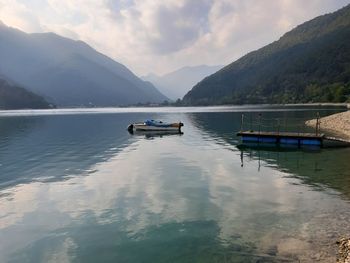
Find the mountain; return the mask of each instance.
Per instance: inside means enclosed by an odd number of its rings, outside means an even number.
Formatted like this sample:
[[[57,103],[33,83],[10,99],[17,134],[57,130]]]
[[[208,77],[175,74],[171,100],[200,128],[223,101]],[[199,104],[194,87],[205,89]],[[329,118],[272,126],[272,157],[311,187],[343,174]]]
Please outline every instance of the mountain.
[[[195,105],[217,104],[268,103],[342,102],[349,99],[350,91],[350,5],[335,12],[318,17],[297,27],[284,35],[279,40],[246,55],[212,75],[206,78],[196,85],[184,96],[183,103]]]
[[[43,98],[27,90],[16,85],[11,83],[4,78],[0,76],[0,109],[40,109],[51,108],[51,105]]]
[[[201,66],[185,67],[177,70],[167,74],[160,76],[154,74],[150,74],[146,76],[142,77],[142,79],[149,81],[155,85],[160,91],[168,97],[174,100],[181,98],[196,84],[205,77],[210,75],[222,68],[224,66],[215,66],[199,65]]]
[[[167,100],[153,85],[138,78],[127,68],[123,65],[98,52],[82,41],[76,41],[59,36],[53,33],[40,33],[28,34],[0,23],[0,72],[35,93],[39,94],[60,107],[77,106],[108,106],[125,105],[150,102],[155,103]]]

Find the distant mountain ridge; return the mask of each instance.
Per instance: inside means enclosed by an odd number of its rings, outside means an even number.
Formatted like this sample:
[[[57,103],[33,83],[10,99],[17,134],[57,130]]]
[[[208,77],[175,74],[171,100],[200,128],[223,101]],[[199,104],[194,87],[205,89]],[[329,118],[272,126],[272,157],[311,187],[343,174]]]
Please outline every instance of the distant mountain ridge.
[[[168,97],[174,100],[181,98],[196,84],[205,77],[206,77],[220,70],[224,66],[216,66],[201,65],[197,66],[187,66],[161,76],[158,76],[154,74],[150,74],[141,78],[145,80],[149,81],[155,85],[155,87]]]
[[[76,41],[51,33],[38,33],[28,34],[0,23],[0,71],[21,85],[42,96],[60,107],[79,106],[117,106],[141,103],[159,103],[168,99],[163,95],[150,83],[141,80],[123,65],[98,52],[82,41]]]
[[[12,83],[6,79],[2,76],[0,76],[0,109],[4,110],[15,109],[43,109],[53,107],[49,103],[45,101],[45,99],[27,90]]]
[[[335,12],[318,17],[297,27],[284,35],[278,40],[256,51],[249,53],[211,76],[204,79],[190,90],[183,99],[184,103],[192,105],[256,103],[288,103],[311,102],[342,102],[349,99],[350,93],[350,5]]]

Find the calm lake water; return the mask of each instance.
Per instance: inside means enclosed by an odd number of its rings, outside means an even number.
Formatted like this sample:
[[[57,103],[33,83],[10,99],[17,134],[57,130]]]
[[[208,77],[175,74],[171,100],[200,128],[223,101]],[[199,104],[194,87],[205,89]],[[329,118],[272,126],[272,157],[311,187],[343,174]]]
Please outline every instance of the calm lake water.
[[[242,148],[235,134],[240,128],[241,113],[245,113],[246,119],[255,118],[260,111],[264,118],[279,118],[292,125],[295,118],[314,118],[318,110],[322,116],[339,111],[335,109],[289,109],[246,107],[218,107],[208,108],[116,109],[0,112],[0,262],[317,262],[335,262],[336,248],[335,242],[339,237],[350,234],[350,149],[292,150],[277,151],[273,148]],[[161,135],[129,134],[126,130],[127,124],[149,118],[184,122],[183,135]]]

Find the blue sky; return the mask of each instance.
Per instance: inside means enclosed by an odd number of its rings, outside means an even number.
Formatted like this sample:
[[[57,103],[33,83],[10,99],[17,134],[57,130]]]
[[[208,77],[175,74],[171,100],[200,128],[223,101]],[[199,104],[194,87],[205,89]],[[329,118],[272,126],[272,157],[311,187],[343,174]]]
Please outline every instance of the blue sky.
[[[298,25],[317,16],[334,11],[350,3],[350,0],[198,0],[0,0],[0,19],[9,26],[18,28],[26,32],[47,32],[51,31],[70,38],[83,40],[101,52],[124,64],[140,76],[151,72],[159,74],[163,74],[181,67],[204,64],[213,65],[225,65],[235,60],[248,52],[263,46],[277,39],[286,32]]]

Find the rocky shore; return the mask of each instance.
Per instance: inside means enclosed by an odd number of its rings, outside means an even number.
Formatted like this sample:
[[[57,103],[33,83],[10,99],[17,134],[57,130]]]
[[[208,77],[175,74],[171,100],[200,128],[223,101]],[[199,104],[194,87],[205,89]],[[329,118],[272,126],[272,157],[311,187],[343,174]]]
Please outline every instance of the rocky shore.
[[[337,242],[338,246],[339,246],[338,251],[337,263],[350,263],[350,238],[342,238]]]
[[[335,135],[345,140],[350,141],[350,110],[343,112],[324,117],[320,119],[321,123],[320,127],[322,131]],[[316,123],[316,119],[306,121],[306,125],[310,126],[311,127],[315,127]]]
[[[320,125],[321,131],[338,137],[344,140],[350,141],[350,110],[343,112],[324,117],[320,119],[321,124]],[[350,263],[350,238],[342,238],[337,242],[338,248],[337,263]],[[316,127],[316,119],[306,121],[306,125],[312,127]],[[349,103],[348,106],[349,109]]]

